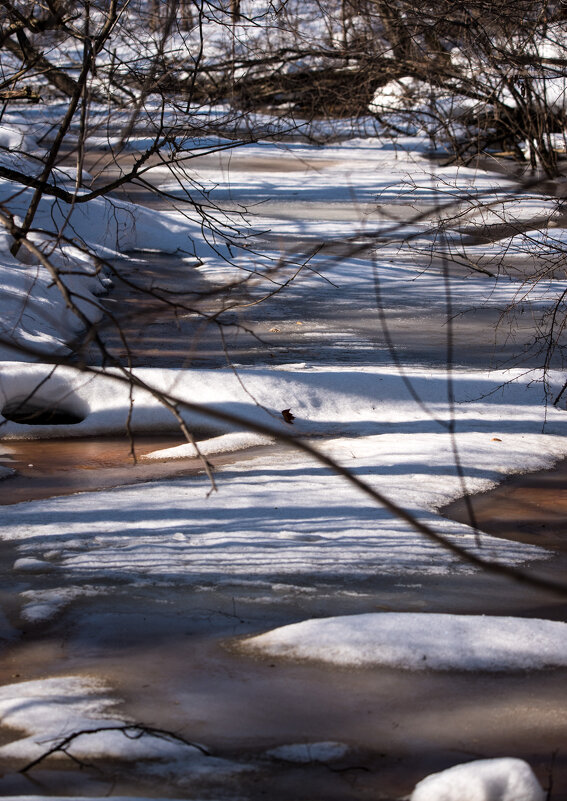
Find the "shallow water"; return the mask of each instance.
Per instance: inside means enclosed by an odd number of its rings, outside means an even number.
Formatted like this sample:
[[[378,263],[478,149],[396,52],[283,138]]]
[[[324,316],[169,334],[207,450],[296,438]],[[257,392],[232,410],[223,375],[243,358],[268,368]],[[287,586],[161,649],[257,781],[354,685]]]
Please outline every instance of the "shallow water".
[[[18,471],[16,475],[0,481],[0,506],[87,491],[95,491],[176,476],[195,474],[205,469],[199,458],[178,459],[169,461],[145,461],[143,457],[152,451],[183,444],[187,441],[180,433],[150,435],[136,435],[134,439],[134,457],[130,440],[126,437],[101,437],[52,439],[48,440],[12,440],[2,443],[0,453],[0,464]],[[214,466],[219,466],[239,458],[250,458],[261,452],[260,446],[239,452],[238,457],[234,453],[207,457],[208,462]]]
[[[228,361],[244,365],[303,361],[321,364],[394,364],[394,358],[383,328],[386,322],[397,360],[438,367],[446,365],[448,328],[442,290],[437,298],[413,296],[381,311],[366,283],[360,290],[330,293],[322,280],[320,288],[303,290],[302,276],[273,298],[250,306],[260,294],[232,293],[229,297],[204,299],[199,293],[211,288],[188,261],[181,262],[178,256],[152,253],[133,253],[131,262],[115,262],[116,278],[113,291],[104,303],[122,324],[132,349],[128,355],[118,332],[110,329],[102,332],[112,354],[120,359],[132,358],[134,365],[173,367],[225,367]],[[342,256],[360,255],[378,247],[369,235],[366,245],[339,239],[334,233],[323,234],[320,239],[301,234],[301,221],[352,221],[352,235],[370,233],[383,222],[434,219],[436,206],[424,203],[382,202],[372,193],[367,199],[357,199],[349,188],[337,203],[322,198],[298,199],[295,190],[284,196],[250,199],[249,220],[254,227],[254,215],[261,215],[260,231],[270,227],[265,218],[297,221],[296,234],[269,232],[248,237],[240,254],[246,266],[256,267],[254,252],[269,250],[285,264],[313,253],[319,244],[332,262]],[[542,353],[532,346],[541,332],[531,315],[515,314],[514,303],[507,313],[500,307],[469,309],[453,308],[452,344],[454,364],[464,367],[540,366]],[[230,186],[230,174],[303,171],[305,185],[309,187],[309,175],[330,165],[327,159],[297,157],[283,150],[275,156],[250,158],[240,149],[193,157],[188,166],[219,181],[217,203],[224,209],[242,212],[246,204],[246,183]],[[403,252],[398,261],[412,259],[443,282],[442,270],[448,268],[454,275],[471,276],[470,264],[494,271],[492,257],[475,254],[471,262],[461,257],[457,246],[455,262],[443,265],[430,254]],[[105,182],[127,166],[133,154],[122,154],[116,162],[109,153],[94,152],[86,166],[93,175],[100,174]],[[153,301],[146,291],[157,284],[185,292],[174,300],[186,305],[186,313]],[[150,207],[170,206],[169,200],[135,184],[120,192],[134,201]],[[517,281],[522,296],[521,283],[535,269],[532,254],[527,258],[516,256],[503,266]],[[229,308],[224,320],[221,314],[222,334],[216,322],[204,318],[211,308],[220,309],[224,304]],[[171,175],[165,169],[150,178],[158,185]],[[91,363],[100,364],[100,356],[92,348],[87,357]],[[139,284],[142,290],[134,292],[120,278]],[[214,214],[216,206],[204,197],[199,200]],[[549,263],[544,274],[549,277]]]
[[[441,368],[447,364],[448,338],[450,330],[453,364],[463,368],[531,367],[540,364],[540,354],[529,346],[534,340],[537,323],[526,314],[525,319],[506,319],[499,308],[478,308],[455,316],[449,329],[442,297],[433,304],[426,298],[411,297],[391,307],[380,309],[366,283],[339,295],[322,281],[317,289],[298,280],[283,293],[256,303],[262,294],[257,287],[240,287],[225,298],[216,295],[191,264],[174,255],[134,252],[129,260],[114,263],[114,288],[102,301],[110,315],[107,325],[98,329],[110,354],[125,365],[173,368],[220,368],[228,365],[261,366],[300,361],[320,365],[352,364],[392,366],[396,362]],[[150,297],[147,292],[157,281],[165,288],[178,287],[177,308]],[[99,351],[93,346],[77,356],[95,365],[104,362]],[[442,281],[443,264],[431,264],[429,270]],[[302,241],[289,241],[288,246],[302,250]]]
[[[306,617],[380,610],[487,612],[505,609],[521,614],[539,615],[548,599],[482,575],[453,580],[449,577],[405,580],[378,577],[364,586],[352,586],[348,595],[339,585],[278,585],[271,588],[233,586],[188,589],[131,587],[107,592],[102,598],[78,600],[57,622],[34,629],[28,626],[14,662],[4,659],[4,670],[18,673],[18,681],[50,675],[95,675],[109,683],[122,701],[121,710],[136,722],[169,730],[209,747],[214,754],[253,768],[254,773],[231,777],[191,777],[191,799],[206,791],[226,798],[323,799],[395,798],[408,793],[425,774],[473,758],[510,754],[528,759],[545,785],[552,753],[561,748],[567,734],[566,670],[506,674],[410,672],[385,669],[346,669],[240,656],[237,638]],[[86,771],[71,776],[75,792],[91,792],[95,786],[115,792],[133,788],[142,793],[159,787],[139,767],[102,765],[102,773]],[[330,741],[347,744],[349,752],[336,763],[303,765],[268,759],[266,750],[282,744]],[[29,792],[31,778],[50,790],[61,790],[60,763],[33,770],[27,778],[10,773],[17,765],[4,764],[3,792]],[[567,798],[567,766],[561,750],[554,765],[555,801]],[[187,786],[187,774],[172,772],[158,789],[172,795]]]
[[[567,460],[563,460],[550,470],[511,476],[494,489],[488,492],[470,496],[470,501],[478,527],[482,530],[494,535],[536,545],[567,553]],[[470,525],[468,508],[464,500],[460,499],[440,510],[444,516]]]

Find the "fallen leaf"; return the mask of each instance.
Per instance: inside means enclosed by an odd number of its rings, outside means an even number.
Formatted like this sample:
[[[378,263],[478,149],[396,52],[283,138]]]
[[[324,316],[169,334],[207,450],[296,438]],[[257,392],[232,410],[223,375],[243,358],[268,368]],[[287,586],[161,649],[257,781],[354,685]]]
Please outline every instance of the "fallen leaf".
[[[295,418],[290,409],[285,409],[281,411],[281,413],[285,422],[289,424],[293,424],[293,421]]]
[[[497,437],[493,437],[492,440],[493,441],[502,442],[502,440],[501,439]]]

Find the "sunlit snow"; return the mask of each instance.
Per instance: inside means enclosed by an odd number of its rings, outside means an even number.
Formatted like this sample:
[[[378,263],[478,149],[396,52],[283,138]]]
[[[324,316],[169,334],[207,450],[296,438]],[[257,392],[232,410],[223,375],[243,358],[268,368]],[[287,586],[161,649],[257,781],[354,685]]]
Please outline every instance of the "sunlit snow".
[[[418,783],[410,797],[410,801],[544,801],[546,795],[530,767],[524,760],[510,758],[477,760],[459,765],[428,777]]]
[[[553,621],[469,615],[397,613],[392,612],[307,620],[265,633],[241,642],[243,650],[287,658],[316,660],[338,665],[362,667],[379,666],[417,670],[468,670],[507,671],[548,668],[567,665],[567,624]]]

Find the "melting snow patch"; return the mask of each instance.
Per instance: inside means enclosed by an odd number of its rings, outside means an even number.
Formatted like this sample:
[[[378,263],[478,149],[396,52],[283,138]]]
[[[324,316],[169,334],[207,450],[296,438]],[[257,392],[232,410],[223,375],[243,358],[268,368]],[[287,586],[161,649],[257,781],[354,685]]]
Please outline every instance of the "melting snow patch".
[[[33,573],[42,573],[56,569],[56,566],[51,563],[44,560],[30,557],[22,557],[14,561],[13,569],[18,572]]]
[[[103,588],[99,588],[88,585],[73,585],[45,590],[30,590],[20,593],[20,597],[25,603],[20,615],[26,620],[32,623],[43,622],[52,618],[59,612],[79,597],[92,596],[105,592]]]
[[[233,452],[243,449],[273,443],[273,438],[248,432],[235,432],[199,441],[196,446],[190,443],[154,451],[144,456],[145,459],[184,459],[216,454]]]
[[[110,697],[102,683],[81,677],[61,677],[42,680],[17,683],[0,688],[0,715],[4,726],[25,731],[31,735],[0,747],[0,757],[30,759],[38,758],[56,742],[75,731],[105,727],[119,723],[111,718],[110,711],[115,703]]]
[[[324,742],[281,745],[266,752],[267,756],[280,760],[288,762],[306,764],[312,762],[320,762],[324,763],[342,759],[348,752],[348,746],[343,743],[328,741]]]
[[[0,759],[13,759],[31,762],[51,752],[54,757],[86,760],[111,758],[132,762],[144,762],[138,769],[148,774],[175,775],[189,773],[190,777],[240,772],[250,768],[228,760],[212,757],[202,746],[188,742],[175,734],[144,726],[115,717],[116,700],[104,683],[85,677],[68,676],[13,684],[0,688],[0,717],[4,726],[25,731],[29,735],[0,747]]]
[[[470,763],[458,765],[442,772],[430,775],[417,784],[409,801],[544,801],[546,796],[529,765],[521,759],[501,758],[474,761]]]
[[[473,616],[409,613],[372,613],[366,614],[308,620],[279,628],[244,641],[242,646],[244,650],[288,658],[324,661],[338,665],[363,667],[379,665],[389,667],[411,669],[507,671],[567,666],[567,623],[553,621],[507,617]]]

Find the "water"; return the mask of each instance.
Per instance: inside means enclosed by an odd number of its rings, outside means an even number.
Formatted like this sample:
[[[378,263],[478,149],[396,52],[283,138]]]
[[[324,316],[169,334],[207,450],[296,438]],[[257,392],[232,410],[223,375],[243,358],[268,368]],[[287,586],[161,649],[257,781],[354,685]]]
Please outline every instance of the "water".
[[[224,367],[229,363],[251,366],[296,361],[319,364],[394,364],[396,358],[408,365],[444,367],[450,334],[454,365],[465,368],[536,367],[545,359],[544,322],[505,302],[471,309],[469,299],[452,297],[452,328],[448,327],[443,285],[443,270],[460,279],[471,275],[470,266],[455,244],[455,260],[445,264],[431,254],[407,251],[394,257],[397,263],[424,266],[424,277],[434,279],[421,292],[415,291],[380,308],[370,281],[340,289],[322,280],[317,285],[303,280],[305,272],[279,293],[259,303],[255,302],[275,286],[268,282],[216,295],[187,258],[159,253],[131,253],[132,261],[113,263],[115,287],[104,305],[119,322],[131,347],[127,354],[120,333],[110,324],[101,331],[111,355],[135,365],[173,367]],[[240,212],[249,207],[248,219],[254,224],[254,214],[297,223],[295,234],[269,233],[249,238],[244,250],[235,249],[246,269],[256,267],[254,252],[267,249],[282,260],[274,277],[283,282],[296,271],[294,265],[323,245],[317,270],[343,256],[382,254],[368,234],[395,220],[410,224],[415,219],[434,221],[437,213],[433,204],[378,203],[374,189],[367,197],[354,196],[351,186],[332,187],[334,202],[309,192],[309,174],[329,166],[326,160],[298,158],[282,149],[276,158],[249,157],[239,149],[191,158],[191,168],[215,176],[214,203],[205,196],[196,198],[214,218],[217,207]],[[258,198],[256,184],[250,198],[244,181],[229,185],[232,171],[255,173],[274,171],[304,172],[302,198],[297,200],[295,183],[286,193]],[[328,233],[320,238],[300,233],[302,221],[352,221],[351,235],[368,235],[365,245]],[[133,158],[123,154],[115,163],[109,153],[91,153],[86,168],[108,182]],[[521,281],[532,276],[535,258],[515,254],[497,268],[515,276],[520,297],[525,293]],[[121,195],[151,207],[170,207],[170,201],[138,185],[122,190]],[[164,287],[177,307],[158,302],[148,292],[157,286]],[[480,267],[495,270],[492,257],[475,254],[471,257]],[[147,175],[158,184],[173,177],[166,168]],[[465,229],[463,242],[478,240],[478,227]],[[90,363],[101,364],[101,355],[92,347],[86,356]],[[179,209],[188,202],[179,189]],[[550,278],[550,264],[538,265]],[[561,364],[559,352],[553,364]],[[565,278],[561,268],[556,278]]]
[[[0,482],[0,506],[88,491],[95,491],[142,482],[198,473],[205,469],[198,458],[178,459],[166,462],[156,461],[144,461],[144,455],[153,451],[180,445],[186,442],[180,433],[156,435],[136,435],[134,439],[134,456],[131,450],[132,444],[127,437],[96,437],[69,439],[33,440],[11,440],[1,446],[0,463],[17,471],[17,475]],[[261,447],[245,449],[236,457],[232,454],[207,457],[214,468],[238,459],[251,458],[261,452]]]
[[[71,764],[49,763],[24,777],[12,773],[15,764],[3,764],[2,793],[30,792],[31,781],[52,792],[72,789],[77,794],[130,792],[188,797],[261,798],[289,799],[338,798],[350,799],[393,798],[409,793],[415,782],[431,771],[478,757],[513,755],[527,758],[544,781],[552,755],[564,738],[566,670],[508,675],[395,671],[388,669],[340,669],[241,656],[238,651],[239,637],[307,617],[392,609],[414,611],[503,612],[549,616],[550,599],[483,576],[404,579],[379,577],[346,593],[341,586],[311,584],[312,593],[290,585],[275,589],[233,586],[186,589],[132,587],[110,590],[101,598],[80,600],[49,626],[25,627],[25,638],[3,662],[3,674],[13,682],[51,675],[96,675],[112,685],[121,701],[121,710],[135,722],[162,728],[206,745],[215,754],[253,771],[231,777],[188,777],[182,766],[171,770],[166,781],[153,779],[139,766],[98,763],[99,769],[61,774],[61,768]],[[344,743],[349,751],[336,763],[303,765],[269,760],[266,751],[282,744],[329,741]],[[564,756],[560,753],[554,768],[555,800],[564,799],[567,776]]]
[[[491,491],[471,496],[470,501],[479,528],[494,535],[544,547],[563,553],[567,553],[567,461],[561,461],[551,470],[512,476]],[[461,499],[440,510],[445,516],[466,523],[471,522],[465,500]]]

